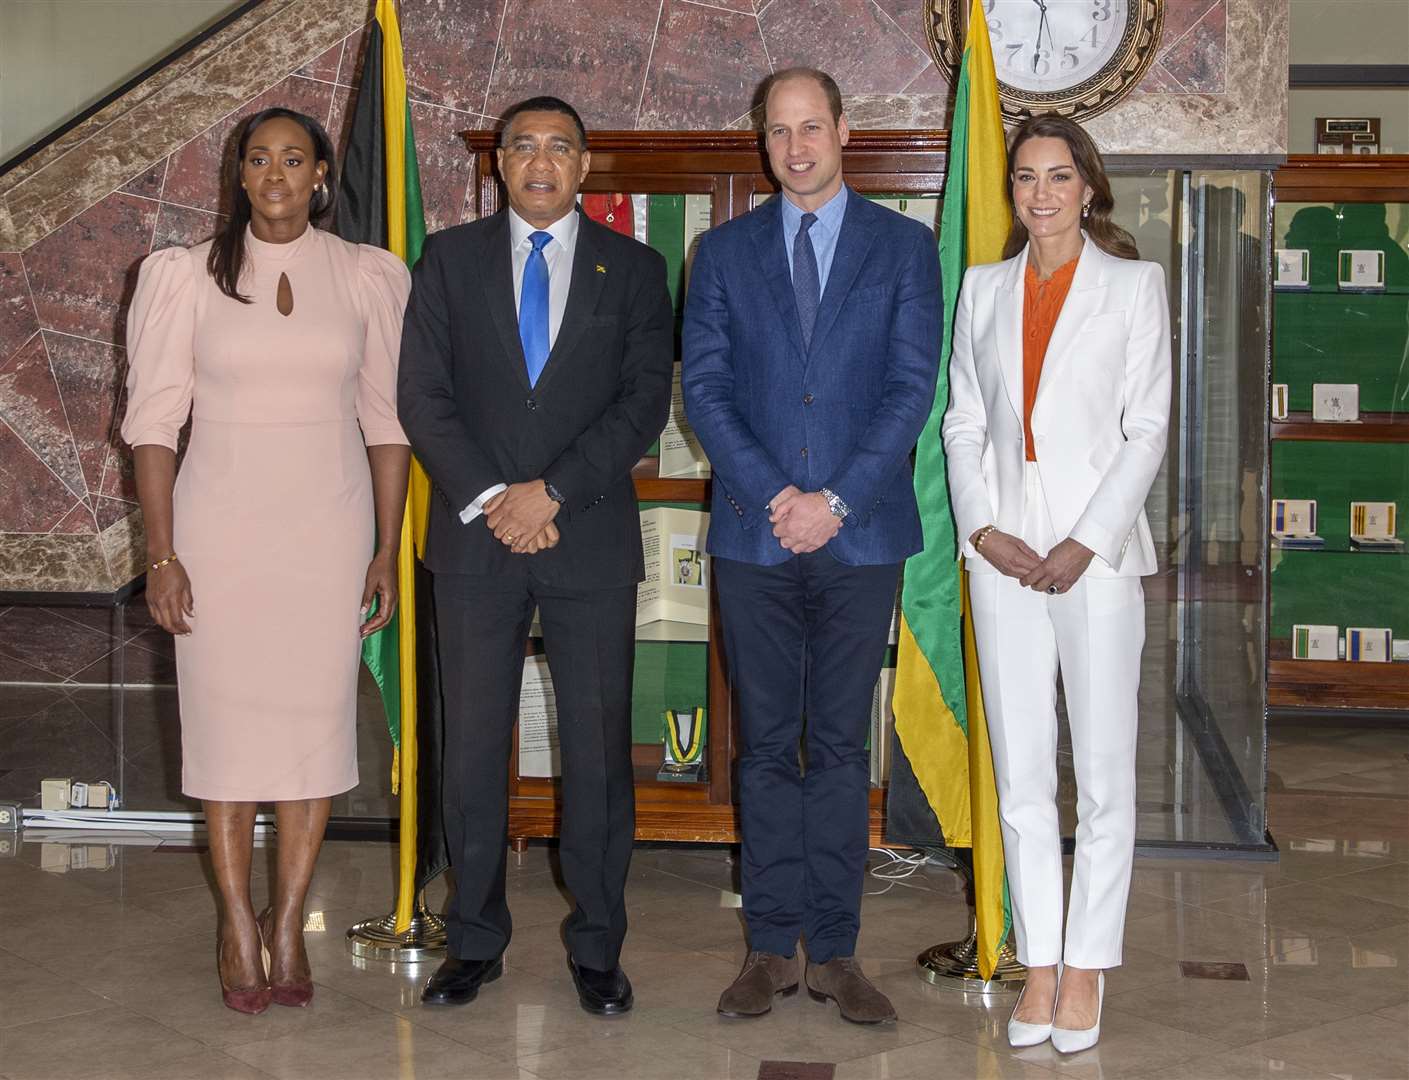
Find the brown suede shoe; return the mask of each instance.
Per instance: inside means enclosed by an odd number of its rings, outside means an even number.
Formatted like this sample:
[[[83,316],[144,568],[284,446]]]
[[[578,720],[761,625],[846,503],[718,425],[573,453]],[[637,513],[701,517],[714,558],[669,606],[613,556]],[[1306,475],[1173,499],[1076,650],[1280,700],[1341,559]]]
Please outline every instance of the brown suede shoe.
[[[798,990],[797,959],[760,951],[751,951],[746,958],[741,972],[721,996],[717,1008],[718,1013],[727,1017],[738,1018],[761,1016],[771,1011],[774,995],[788,996]]]
[[[810,996],[817,1001],[834,1000],[838,1005],[843,1019],[857,1024],[876,1024],[896,1021],[896,1012],[887,997],[874,987],[862,973],[859,964],[854,957],[838,957],[820,965],[809,962],[806,966],[806,982]]]

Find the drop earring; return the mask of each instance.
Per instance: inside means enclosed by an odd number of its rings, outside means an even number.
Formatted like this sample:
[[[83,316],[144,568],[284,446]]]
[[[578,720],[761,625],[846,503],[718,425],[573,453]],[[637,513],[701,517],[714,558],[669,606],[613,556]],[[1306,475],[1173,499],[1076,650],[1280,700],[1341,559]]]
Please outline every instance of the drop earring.
[[[1088,219],[1090,215],[1090,202],[1083,204],[1082,215],[1083,220]]]

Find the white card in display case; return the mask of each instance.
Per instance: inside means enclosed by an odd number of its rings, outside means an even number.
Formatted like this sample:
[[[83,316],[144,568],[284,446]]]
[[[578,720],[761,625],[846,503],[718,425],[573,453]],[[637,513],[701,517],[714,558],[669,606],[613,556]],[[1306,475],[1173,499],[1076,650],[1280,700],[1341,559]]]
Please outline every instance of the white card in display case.
[[[1338,286],[1341,291],[1366,292],[1384,291],[1385,285],[1385,252],[1377,249],[1347,249],[1338,252]]]
[[[1359,384],[1313,384],[1313,420],[1319,422],[1354,422],[1359,420]]]
[[[1279,290],[1309,290],[1310,251],[1306,249],[1277,249],[1275,253],[1276,257],[1274,287]]]

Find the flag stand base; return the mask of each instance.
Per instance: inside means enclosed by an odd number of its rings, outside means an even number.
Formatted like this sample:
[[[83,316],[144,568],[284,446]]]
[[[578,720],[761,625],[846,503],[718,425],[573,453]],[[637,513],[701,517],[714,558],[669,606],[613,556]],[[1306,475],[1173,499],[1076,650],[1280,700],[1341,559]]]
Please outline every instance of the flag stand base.
[[[438,958],[444,953],[446,942],[445,920],[425,907],[423,896],[418,897],[408,930],[398,934],[395,929],[395,913],[361,921],[348,930],[346,936],[349,950],[355,957],[390,962],[412,963]]]
[[[1017,959],[1009,936],[1000,949],[996,968],[991,979],[985,981],[979,972],[976,923],[972,923],[965,940],[938,944],[922,952],[917,958],[918,974],[927,982],[938,987],[979,994],[1006,994],[1019,992],[1026,980],[1026,968]]]

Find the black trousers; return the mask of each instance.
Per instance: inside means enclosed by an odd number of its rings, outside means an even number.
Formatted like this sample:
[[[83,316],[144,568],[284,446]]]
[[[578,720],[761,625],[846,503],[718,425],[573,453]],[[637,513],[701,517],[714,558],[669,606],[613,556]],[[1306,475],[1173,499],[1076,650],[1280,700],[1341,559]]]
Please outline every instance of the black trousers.
[[[435,594],[445,710],[444,820],[457,891],[447,915],[448,952],[461,959],[490,959],[504,952],[513,926],[505,895],[508,770],[528,635],[535,603],[539,610],[546,653],[556,695],[562,768],[561,867],[576,906],[565,923],[566,942],[579,965],[605,971],[616,965],[627,927],[623,892],[633,845],[635,810],[630,728],[636,586],[588,591],[552,589],[537,583],[526,571],[500,577],[436,574]]]
[[[868,835],[869,756],[866,747],[874,689],[885,653],[900,565],[851,567],[837,562],[824,548],[769,568],[716,557],[714,567],[731,680],[740,698],[742,744],[739,765],[743,908],[752,948],[792,956],[800,935],[805,936],[809,959],[819,963],[855,953]]]

